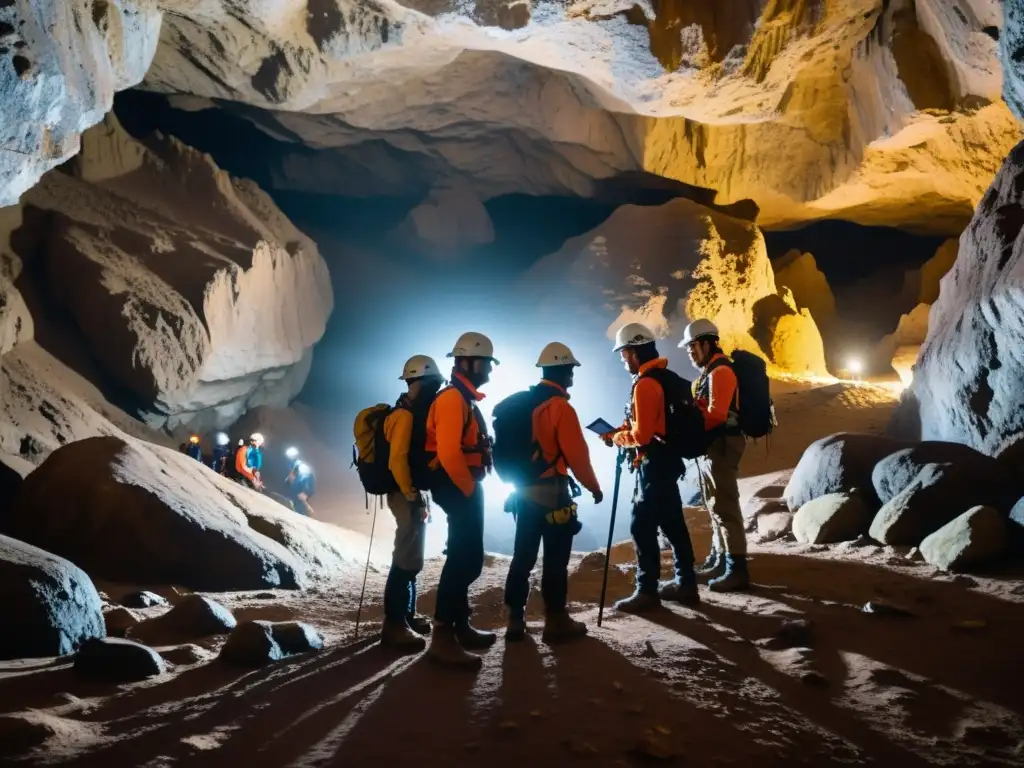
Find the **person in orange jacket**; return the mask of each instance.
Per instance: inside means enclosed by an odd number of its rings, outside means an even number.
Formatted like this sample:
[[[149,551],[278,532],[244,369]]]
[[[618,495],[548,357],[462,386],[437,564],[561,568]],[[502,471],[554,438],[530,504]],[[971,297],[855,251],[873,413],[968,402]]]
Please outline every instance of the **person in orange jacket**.
[[[469,332],[461,336],[448,356],[454,360],[451,383],[436,395],[428,413],[426,429],[426,448],[433,474],[431,485],[431,497],[445,513],[448,521],[448,548],[437,590],[435,617],[428,654],[438,663],[469,669],[480,669],[482,659],[468,651],[488,649],[496,640],[495,633],[478,630],[470,624],[471,611],[468,595],[470,587],[483,572],[484,497],[481,483],[491,467],[490,440],[482,415],[476,405],[484,396],[478,389],[489,381],[493,365],[497,365],[491,340],[481,333]]]
[[[248,445],[240,445],[236,452],[235,461],[236,472],[242,483],[256,490],[262,491],[263,487],[261,476],[263,436],[259,433],[253,433],[250,437]]]
[[[636,480],[630,529],[637,555],[637,589],[633,595],[617,602],[614,607],[622,612],[639,613],[658,608],[662,599],[693,606],[700,603],[694,567],[694,551],[683,513],[682,502],[677,482],[684,472],[682,460],[666,449],[663,440],[666,435],[665,388],[670,377],[679,382],[684,381],[667,368],[667,360],[659,356],[653,333],[640,323],[630,323],[617,330],[615,350],[619,352],[626,368],[635,377],[626,420],[620,429],[604,437],[606,443],[635,453]],[[658,534],[659,527],[672,547],[674,562],[675,580],[659,585],[661,567]]]
[[[708,446],[706,456],[699,463],[712,529],[712,550],[698,571],[713,592],[726,592],[746,589],[750,585],[746,559],[747,547],[738,486],[739,465],[745,450],[746,439],[739,425],[739,402],[738,381],[729,359],[719,345],[719,330],[708,319],[697,319],[687,326],[679,346],[686,348],[693,364],[703,372],[694,385],[694,401],[704,415]]]
[[[505,600],[509,613],[506,641],[522,641],[526,635],[525,609],[530,591],[530,575],[536,563],[541,542],[545,545],[541,588],[545,607],[544,642],[555,642],[585,635],[587,626],[571,618],[566,610],[569,562],[573,538],[580,528],[570,487],[570,469],[592,496],[595,504],[602,502],[603,495],[591,462],[589,452],[576,411],[569,402],[568,390],[574,383],[574,369],[580,364],[566,345],[554,341],[543,349],[536,365],[542,369],[542,380],[531,391],[533,398],[526,402],[528,407],[537,403],[528,417],[537,454],[533,472],[538,473],[536,482],[515,489],[516,532],[513,557],[506,580]],[[496,408],[495,425],[499,423]]]

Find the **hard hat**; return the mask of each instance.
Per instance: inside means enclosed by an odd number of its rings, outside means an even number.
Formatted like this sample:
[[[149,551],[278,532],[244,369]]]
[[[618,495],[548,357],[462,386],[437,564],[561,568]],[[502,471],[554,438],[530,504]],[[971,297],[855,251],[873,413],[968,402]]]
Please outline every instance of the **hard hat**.
[[[500,364],[498,360],[493,357],[493,344],[487,336],[476,332],[467,332],[460,336],[453,349],[446,357],[452,358],[465,357],[477,357],[490,359],[496,365]]]
[[[709,320],[701,318],[692,322],[685,328],[682,340],[678,346],[683,348],[692,342],[704,339],[719,339],[719,333],[718,328]]]
[[[223,446],[229,444],[229,438],[227,434],[223,432],[219,432],[216,436],[216,441],[218,445]]]
[[[652,332],[645,326],[639,323],[629,323],[619,328],[616,333],[615,346],[614,351],[619,351],[626,347],[639,346],[654,342],[655,338]]]
[[[576,367],[582,364],[575,358],[569,347],[559,342],[551,342],[545,346],[541,352],[536,365],[539,368],[559,366],[572,366]]]
[[[200,441],[199,435],[193,434],[189,436],[189,442],[193,444],[198,444]]]
[[[415,355],[405,363],[402,374],[399,378],[400,380],[407,381],[428,376],[435,376],[440,378],[441,374],[436,363],[431,357],[424,355]]]
[[[255,432],[250,435],[250,441],[261,445],[265,442],[263,437],[261,433]]]

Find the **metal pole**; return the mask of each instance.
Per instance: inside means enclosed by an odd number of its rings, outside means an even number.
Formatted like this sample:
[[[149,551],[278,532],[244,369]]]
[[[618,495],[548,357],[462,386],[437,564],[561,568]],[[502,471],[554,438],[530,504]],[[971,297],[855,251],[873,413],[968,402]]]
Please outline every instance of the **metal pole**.
[[[368,570],[371,556],[376,517],[379,504],[379,499],[375,498],[371,528],[370,540],[366,564],[364,571],[364,577],[357,612],[355,628],[355,639],[358,639],[359,626],[368,573]]]
[[[615,476],[611,512],[606,550],[606,556],[599,607],[597,626],[601,627],[603,616],[610,562],[610,556],[621,480],[623,460],[625,455],[623,450],[619,449],[617,454]]]

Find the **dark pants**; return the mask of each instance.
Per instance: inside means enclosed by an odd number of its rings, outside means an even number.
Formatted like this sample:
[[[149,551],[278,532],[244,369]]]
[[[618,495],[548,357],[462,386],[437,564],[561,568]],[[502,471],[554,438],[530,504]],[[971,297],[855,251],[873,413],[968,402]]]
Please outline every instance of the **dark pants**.
[[[670,462],[662,464],[645,462],[639,467],[630,529],[637,553],[637,585],[640,593],[657,594],[661,569],[658,533],[659,527],[672,547],[676,579],[683,583],[695,582],[693,547],[683,514],[682,503],[677,481],[681,470]]]
[[[445,477],[437,482],[431,493],[433,500],[446,513],[448,525],[447,554],[438,585],[435,618],[438,622],[453,624],[467,622],[471,614],[468,596],[469,588],[482,574],[484,559],[483,535],[484,525],[484,498],[481,486],[477,482],[471,496],[467,497]]]
[[[505,601],[512,615],[522,617],[529,596],[530,588],[530,575],[536,563],[541,542],[544,548],[543,570],[541,589],[546,611],[549,615],[566,609],[568,573],[567,568],[570,557],[574,532],[572,523],[557,524],[547,522],[545,516],[550,510],[528,501],[519,501],[517,505],[516,529],[513,558],[507,576],[505,591]]]

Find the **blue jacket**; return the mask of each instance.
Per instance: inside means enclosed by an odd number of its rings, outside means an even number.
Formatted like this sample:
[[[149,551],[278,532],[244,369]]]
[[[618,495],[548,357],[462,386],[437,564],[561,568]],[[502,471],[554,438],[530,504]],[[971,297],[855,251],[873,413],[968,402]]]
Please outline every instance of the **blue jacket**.
[[[189,443],[185,453],[192,458],[202,462],[202,450],[200,445],[195,443]]]
[[[257,447],[250,445],[246,452],[246,461],[249,468],[255,471],[260,471],[262,466],[262,451]]]

